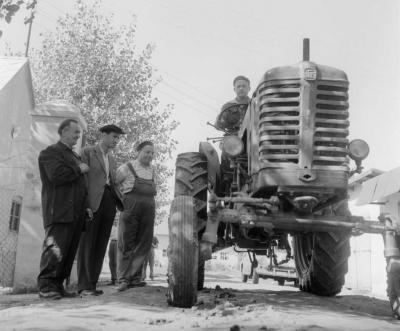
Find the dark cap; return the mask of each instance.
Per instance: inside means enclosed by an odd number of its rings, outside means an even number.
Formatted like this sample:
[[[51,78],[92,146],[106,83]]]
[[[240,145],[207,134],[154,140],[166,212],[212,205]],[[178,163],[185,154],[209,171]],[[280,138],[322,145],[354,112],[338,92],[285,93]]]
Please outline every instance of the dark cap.
[[[250,81],[247,77],[240,75],[236,77],[235,77],[233,81],[233,85],[235,85],[236,81],[240,80],[244,80],[248,82],[249,85],[250,83]]]
[[[111,132],[119,134],[125,134],[125,132],[119,127],[113,124],[108,124],[110,125],[106,125],[100,128],[99,131],[103,133],[111,133]]]

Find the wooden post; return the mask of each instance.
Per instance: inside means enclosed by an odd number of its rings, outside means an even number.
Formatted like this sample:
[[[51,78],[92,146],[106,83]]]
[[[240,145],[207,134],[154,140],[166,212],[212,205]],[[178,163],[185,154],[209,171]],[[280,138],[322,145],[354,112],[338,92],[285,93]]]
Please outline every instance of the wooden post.
[[[28,35],[26,44],[25,57],[28,57],[29,46],[30,42],[31,33],[32,25],[34,17],[34,12],[32,11],[30,19],[29,26]]]

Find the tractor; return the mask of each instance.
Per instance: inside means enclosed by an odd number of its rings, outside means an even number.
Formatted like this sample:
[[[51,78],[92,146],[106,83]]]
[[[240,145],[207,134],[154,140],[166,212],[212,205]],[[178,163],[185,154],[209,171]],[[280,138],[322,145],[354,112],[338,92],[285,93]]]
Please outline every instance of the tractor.
[[[168,277],[168,303],[178,307],[192,307],[197,301],[197,292],[204,287],[205,260],[211,259],[212,253],[233,246],[237,251],[250,252],[255,257],[252,261],[253,267],[257,267],[257,255],[265,255],[273,245],[288,249],[288,235],[292,238],[293,254],[300,290],[323,296],[335,296],[341,291],[348,268],[348,259],[350,255],[350,236],[365,233],[381,233],[384,238],[388,277],[388,294],[394,316],[400,319],[400,223],[389,215],[384,215],[377,221],[366,220],[359,216],[352,216],[348,208],[348,185],[350,177],[362,171],[362,162],[369,154],[368,144],[360,139],[349,141],[349,82],[344,71],[309,61],[309,39],[303,39],[303,61],[297,64],[270,69],[264,74],[253,95],[244,117],[238,125],[239,130],[233,134],[226,132],[220,137],[220,147],[228,166],[221,164],[217,151],[209,141],[199,143],[199,151],[179,154],[176,163],[174,198],[171,205],[169,218]]]

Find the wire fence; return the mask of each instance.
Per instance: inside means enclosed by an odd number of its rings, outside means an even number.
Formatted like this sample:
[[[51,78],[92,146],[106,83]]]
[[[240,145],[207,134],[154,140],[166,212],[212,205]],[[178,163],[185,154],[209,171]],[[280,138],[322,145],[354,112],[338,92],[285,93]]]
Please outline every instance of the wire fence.
[[[14,223],[15,219],[13,217],[13,210],[15,211],[15,205],[16,201],[14,199],[16,193],[15,189],[0,188],[0,287],[11,287],[13,286],[16,261],[17,245],[19,225]],[[19,216],[17,220],[19,223]]]

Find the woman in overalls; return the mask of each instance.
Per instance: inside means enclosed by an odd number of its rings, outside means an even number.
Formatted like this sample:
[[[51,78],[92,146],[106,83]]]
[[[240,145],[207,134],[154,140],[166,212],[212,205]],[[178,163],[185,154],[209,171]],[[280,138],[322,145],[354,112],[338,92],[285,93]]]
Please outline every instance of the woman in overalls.
[[[117,169],[116,180],[120,187],[123,197],[124,210],[120,216],[118,234],[117,268],[118,286],[118,291],[124,291],[129,287],[142,286],[146,285],[141,279],[142,265],[151,248],[154,228],[155,210],[155,199],[156,191],[154,167],[151,164],[154,154],[154,144],[150,141],[144,141],[137,146],[138,156],[134,161],[124,164]]]

